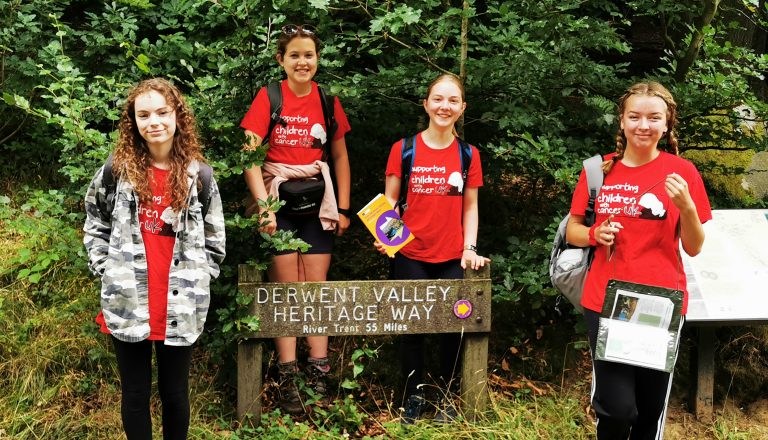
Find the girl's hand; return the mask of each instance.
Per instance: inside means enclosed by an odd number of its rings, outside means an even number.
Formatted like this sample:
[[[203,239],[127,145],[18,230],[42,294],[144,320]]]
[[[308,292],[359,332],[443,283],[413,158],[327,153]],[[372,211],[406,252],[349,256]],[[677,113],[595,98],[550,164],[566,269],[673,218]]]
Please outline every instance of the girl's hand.
[[[474,250],[464,249],[460,263],[463,270],[469,267],[474,270],[476,270],[484,266],[485,264],[490,262],[490,259],[478,255]]]
[[[337,223],[336,230],[336,235],[341,237],[348,228],[351,222],[351,221],[347,216],[343,214],[339,214],[339,219]]]
[[[272,235],[276,232],[276,216],[274,212],[267,210],[267,217],[261,217],[261,223],[264,223],[259,229],[259,231]]]
[[[611,215],[610,217],[596,227],[594,234],[595,241],[600,245],[607,246],[613,246],[616,236],[623,227],[619,222],[613,222],[614,215]]]
[[[672,202],[679,210],[683,212],[691,209],[695,209],[695,206],[690,195],[687,182],[678,174],[672,173],[667,176],[665,183],[665,189],[667,194]]]
[[[375,248],[382,254],[385,254],[386,256],[386,249],[384,245],[380,242],[379,241],[375,241],[374,244]]]

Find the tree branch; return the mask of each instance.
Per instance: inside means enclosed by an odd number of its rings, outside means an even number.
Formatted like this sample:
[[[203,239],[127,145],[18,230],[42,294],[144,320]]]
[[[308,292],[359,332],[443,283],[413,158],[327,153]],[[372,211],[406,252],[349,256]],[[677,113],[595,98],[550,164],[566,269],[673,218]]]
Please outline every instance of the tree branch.
[[[22,120],[18,125],[14,131],[13,131],[8,135],[2,139],[0,139],[0,145],[4,144],[4,143],[10,139],[15,136],[16,133],[20,131],[29,116],[28,112]]]
[[[708,0],[704,2],[704,10],[699,18],[698,23],[691,37],[691,41],[684,55],[678,62],[674,77],[677,82],[683,82],[688,72],[695,62],[704,39],[703,29],[707,26],[709,26],[716,15],[721,0]]]
[[[424,61],[436,69],[443,73],[451,73],[451,72],[436,64],[432,60],[425,56],[416,53],[416,56]],[[415,50],[413,47],[402,41],[394,37],[388,33],[384,31],[384,39],[388,38],[406,48],[413,50]]]
[[[460,63],[459,74],[462,84],[466,84],[467,73],[468,45],[469,8],[470,6],[468,1],[464,0],[463,5],[463,9],[461,25],[461,46]],[[464,116],[463,113],[459,121],[459,132],[463,137],[464,120]]]
[[[669,24],[666,17],[663,13],[660,19],[661,26],[662,38],[667,48],[674,53],[676,47],[675,43],[668,34]]]

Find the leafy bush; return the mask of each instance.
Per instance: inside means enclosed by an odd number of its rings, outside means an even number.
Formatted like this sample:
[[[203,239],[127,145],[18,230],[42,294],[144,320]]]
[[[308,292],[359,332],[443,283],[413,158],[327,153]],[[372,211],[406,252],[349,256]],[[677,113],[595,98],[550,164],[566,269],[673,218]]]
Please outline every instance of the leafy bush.
[[[168,77],[182,89],[195,112],[207,157],[215,169],[227,216],[228,254],[221,277],[214,285],[212,311],[202,345],[225,381],[231,379],[236,338],[259,325],[245,314],[250,299],[237,292],[237,264],[249,261],[264,268],[270,247],[302,247],[290,234],[269,238],[254,233],[260,219],[243,219],[243,168],[264,159],[264,151],[240,152],[244,137],[238,123],[260,86],[283,75],[274,58],[275,40],[283,23],[314,23],[323,42],[318,80],[340,97],[353,128],[347,139],[353,177],[352,209],[362,206],[383,188],[383,172],[390,145],[427,124],[421,103],[428,83],[440,72],[464,73],[468,106],[460,128],[463,136],[480,148],[486,184],[480,192],[480,249],[493,257],[494,301],[512,314],[516,325],[504,328],[504,337],[523,341],[535,328],[554,319],[555,294],[546,277],[546,262],[556,221],[566,210],[582,159],[597,152],[611,152],[616,128],[614,101],[631,82],[651,76],[670,87],[680,107],[680,140],[686,155],[700,164],[716,206],[746,206],[755,202],[742,192],[729,170],[742,170],[752,151],[765,150],[765,136],[748,136],[738,130],[745,118],[732,110],[744,104],[754,110],[754,123],[763,125],[768,108],[751,90],[748,82],[766,70],[766,56],[731,43],[732,23],[718,16],[709,25],[696,28],[698,5],[641,0],[581,2],[576,0],[444,2],[418,0],[401,4],[380,0],[362,2],[343,0],[249,2],[193,0],[95,2],[91,0],[0,0],[0,151],[5,159],[0,165],[0,181],[8,194],[0,199],[0,220],[19,244],[3,258],[2,281],[26,285],[40,308],[59,304],[72,293],[61,285],[65,273],[85,281],[85,258],[80,239],[84,187],[114,146],[117,121],[127,89],[139,80],[156,75]],[[374,252],[368,232],[356,224],[338,241],[330,277],[351,279],[385,278],[389,261]],[[635,33],[641,27],[662,42],[641,60]],[[52,319],[43,313],[19,324],[19,340],[32,341],[41,327],[35,319]],[[701,50],[682,76],[678,69],[695,36],[701,36]],[[99,380],[79,375],[73,390],[102,389]],[[83,308],[95,306],[95,286],[86,284],[88,303],[74,302]],[[5,298],[0,306],[2,316],[18,314]],[[700,148],[726,148],[732,152],[691,151]],[[284,425],[295,436],[301,428]],[[98,357],[105,348],[90,347]]]

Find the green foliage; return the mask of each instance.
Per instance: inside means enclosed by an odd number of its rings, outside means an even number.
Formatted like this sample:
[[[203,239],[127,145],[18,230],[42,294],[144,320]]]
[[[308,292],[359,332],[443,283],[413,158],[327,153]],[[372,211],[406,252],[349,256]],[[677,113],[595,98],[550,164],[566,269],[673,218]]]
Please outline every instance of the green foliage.
[[[321,433],[327,432],[332,438],[346,437],[357,434],[359,429],[368,417],[368,415],[360,409],[354,399],[352,395],[345,395],[343,399],[334,401],[328,408],[316,407],[314,409],[315,424],[319,428]]]
[[[749,202],[752,198],[750,193],[743,186],[743,180],[754,155],[754,151],[737,151],[718,150],[689,151],[684,156],[696,163],[703,177],[706,181],[711,194],[710,200],[713,205],[719,208],[733,207],[738,208],[745,208],[753,204]]]
[[[738,178],[753,151],[765,150],[766,139],[733,129],[748,122],[763,126],[768,107],[751,92],[748,81],[766,71],[767,57],[728,41],[734,25],[722,18],[703,29],[702,49],[683,82],[672,80],[678,61],[690,40],[699,4],[671,1],[470,1],[465,3],[422,0],[408,2],[335,0],[244,2],[238,0],[92,1],[0,0],[0,154],[0,182],[14,193],[0,197],[0,224],[13,231],[18,247],[3,259],[2,278],[7,284],[28,286],[40,305],[56,304],[67,294],[57,287],[63,273],[85,275],[85,257],[78,232],[83,222],[81,200],[86,184],[114,146],[117,124],[128,87],[142,79],[162,75],[179,85],[195,112],[206,155],[214,169],[224,199],[227,221],[228,256],[214,288],[212,310],[202,342],[213,364],[221,365],[223,378],[230,376],[236,339],[258,329],[258,322],[246,315],[251,300],[237,291],[237,263],[250,262],[264,269],[271,249],[308,249],[290,233],[269,236],[256,232],[264,217],[245,218],[242,206],[244,168],[263,162],[266,148],[242,151],[245,138],[238,124],[260,86],[283,75],[274,58],[276,37],[285,23],[312,23],[323,42],[317,80],[340,97],[353,129],[347,137],[353,179],[352,208],[362,206],[383,188],[383,171],[391,144],[426,126],[422,102],[428,83],[441,72],[466,72],[466,109],[460,132],[481,151],[485,183],[480,195],[479,247],[493,258],[494,301],[513,311],[516,326],[503,329],[511,339],[522,339],[532,328],[553,317],[554,293],[545,269],[556,220],[566,211],[582,158],[613,149],[616,127],[615,100],[636,79],[652,77],[669,86],[678,101],[680,147],[701,167],[715,206],[744,207],[758,202],[739,189]],[[356,223],[337,244],[331,277],[351,279],[386,278],[387,260],[373,251],[367,231]],[[633,32],[639,28],[658,33],[665,45],[652,62],[638,62]],[[362,348],[344,382],[351,390],[371,370],[363,363],[376,356]],[[351,400],[325,416],[345,426],[348,433],[360,416]],[[302,426],[287,423],[265,426],[259,435],[298,438],[308,435]],[[18,325],[20,340],[32,341],[47,317],[34,315]],[[104,388],[103,384],[84,373],[72,382],[75,393]],[[461,19],[469,21],[466,59],[462,61]],[[19,313],[5,298],[0,304],[0,318]],[[105,357],[103,347],[90,347],[85,357]],[[37,429],[33,415],[13,424]],[[754,110],[749,117],[733,110],[743,104]],[[29,399],[11,404],[26,409],[34,407]],[[242,427],[234,436],[247,437],[255,432]],[[747,10],[757,22],[764,19],[761,11]],[[730,151],[692,151],[698,148],[724,148]],[[268,201],[269,209],[279,209],[279,201]]]
[[[64,193],[53,189],[46,191],[25,188],[21,190],[20,198],[26,200],[20,207],[13,207],[10,197],[3,197],[0,201],[0,222],[15,233],[17,239],[22,246],[17,253],[6,260],[5,266],[0,273],[3,278],[10,278],[36,285],[36,292],[45,298],[57,294],[56,284],[52,281],[57,272],[66,271],[85,273],[87,257],[79,234],[70,225],[84,220],[84,213],[70,210],[73,203]]]

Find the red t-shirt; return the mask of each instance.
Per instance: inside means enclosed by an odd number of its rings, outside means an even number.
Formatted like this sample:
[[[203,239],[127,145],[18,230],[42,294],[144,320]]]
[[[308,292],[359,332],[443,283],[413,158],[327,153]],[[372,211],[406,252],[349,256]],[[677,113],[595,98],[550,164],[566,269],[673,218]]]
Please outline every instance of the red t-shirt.
[[[150,334],[148,340],[164,340],[166,331],[167,305],[170,266],[176,237],[171,225],[162,220],[171,213],[170,204],[170,197],[166,192],[168,171],[153,167],[149,172],[154,175],[154,179],[150,179],[153,197],[152,204],[148,206],[143,204],[139,204],[139,222],[146,253],[149,295],[148,299]],[[101,311],[97,317],[97,321],[101,326],[101,332],[109,333]]]
[[[614,252],[609,262],[607,258],[607,246],[597,246],[591,268],[587,275],[581,304],[586,308],[601,313],[608,280],[613,279],[680,290],[684,292],[682,315],[687,312],[688,293],[685,274],[680,256],[679,240],[676,236],[676,228],[681,214],[667,195],[665,188],[666,175],[675,172],[686,181],[700,220],[703,224],[712,218],[710,205],[701,176],[692,162],[662,151],[656,159],[639,167],[627,167],[619,160],[606,176],[595,204],[596,222],[603,222],[613,213],[615,222],[620,222],[623,228],[617,235]],[[588,200],[585,172],[582,171],[572,199],[570,213],[584,216]]]
[[[322,147],[327,132],[324,121],[321,102],[317,84],[313,81],[311,93],[299,98],[288,86],[287,80],[282,80],[281,85],[283,104],[281,115],[287,126],[276,124],[268,141],[269,145],[266,161],[295,165],[302,165],[311,163],[322,158]],[[242,128],[250,131],[264,139],[270,123],[270,106],[266,88],[262,86],[240,124]],[[334,100],[334,117],[338,125],[333,140],[341,139],[351,128],[337,96]]]
[[[446,149],[434,149],[426,146],[420,132],[416,137],[416,146],[406,201],[408,208],[402,218],[416,238],[399,251],[408,258],[426,262],[435,263],[461,258],[463,250],[463,181],[461,177],[461,162],[459,146],[456,140]],[[472,155],[466,185],[475,188],[483,185],[481,162],[478,150],[472,145]],[[386,169],[386,175],[401,177],[402,141],[398,141],[392,146]]]

